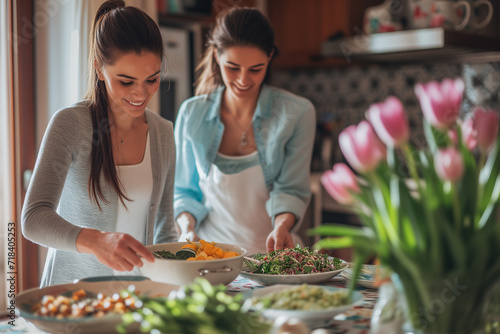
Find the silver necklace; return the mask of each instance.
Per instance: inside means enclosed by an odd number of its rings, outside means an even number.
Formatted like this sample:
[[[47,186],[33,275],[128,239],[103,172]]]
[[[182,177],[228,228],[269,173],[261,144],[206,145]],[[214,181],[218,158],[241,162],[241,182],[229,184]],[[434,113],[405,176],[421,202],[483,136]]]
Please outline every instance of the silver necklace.
[[[234,117],[230,111],[226,110],[227,114],[228,113],[242,133],[241,141],[240,142],[240,146],[243,147],[247,146],[249,144],[249,140],[247,134],[250,129],[251,125],[252,127],[253,122],[251,121],[246,130],[243,130],[243,129]]]
[[[131,132],[135,125],[136,120],[135,118],[131,127],[127,133],[122,137],[120,138],[118,135],[118,131],[116,131],[116,133],[119,138],[122,145],[124,144],[124,138]]]

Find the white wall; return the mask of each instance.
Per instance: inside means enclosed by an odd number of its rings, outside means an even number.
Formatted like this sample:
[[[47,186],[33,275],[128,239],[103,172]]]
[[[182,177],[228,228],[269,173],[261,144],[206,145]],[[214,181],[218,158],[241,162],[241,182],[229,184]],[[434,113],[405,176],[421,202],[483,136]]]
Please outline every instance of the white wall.
[[[12,203],[11,194],[11,183],[13,172],[11,168],[11,147],[12,147],[10,126],[12,122],[9,111],[11,107],[10,95],[12,87],[9,87],[8,81],[8,77],[10,65],[8,40],[9,42],[8,29],[7,4],[3,2],[0,5],[0,104],[0,201],[0,303],[0,313],[6,312],[7,294],[6,280],[7,264],[7,235],[8,223],[13,221]]]

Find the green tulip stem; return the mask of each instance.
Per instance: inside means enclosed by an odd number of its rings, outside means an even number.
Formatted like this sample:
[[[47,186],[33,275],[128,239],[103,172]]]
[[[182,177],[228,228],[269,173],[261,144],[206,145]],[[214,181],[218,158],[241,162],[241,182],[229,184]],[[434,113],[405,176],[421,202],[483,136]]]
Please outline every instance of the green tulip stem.
[[[453,199],[453,211],[455,224],[458,232],[460,233],[461,229],[460,214],[460,201],[458,196],[456,184],[452,182],[451,186],[451,190]]]
[[[381,223],[385,227],[385,231],[390,242],[395,245],[398,245],[400,241],[394,225],[397,220],[396,217],[396,211],[391,204],[391,202],[388,189],[384,187],[384,185],[374,171],[370,171],[367,175],[370,180],[374,183],[375,187],[372,188],[374,200],[375,205],[378,210]]]
[[[408,163],[408,167],[410,174],[414,180],[416,184],[420,197],[421,197],[423,193],[421,187],[419,176],[416,167],[416,163],[414,158],[410,147],[408,143],[405,143],[402,147],[403,152],[406,157]]]

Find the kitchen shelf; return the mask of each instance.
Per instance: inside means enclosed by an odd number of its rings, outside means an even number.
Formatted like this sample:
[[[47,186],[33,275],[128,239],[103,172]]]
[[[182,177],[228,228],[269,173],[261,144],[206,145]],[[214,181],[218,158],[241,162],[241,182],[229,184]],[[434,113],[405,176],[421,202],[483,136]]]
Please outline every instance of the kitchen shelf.
[[[455,31],[446,30],[441,28],[410,30],[348,37],[323,43],[321,53],[323,57],[335,59],[344,58],[342,59],[383,63],[419,62],[434,61],[487,61],[500,61],[500,38],[482,36]]]

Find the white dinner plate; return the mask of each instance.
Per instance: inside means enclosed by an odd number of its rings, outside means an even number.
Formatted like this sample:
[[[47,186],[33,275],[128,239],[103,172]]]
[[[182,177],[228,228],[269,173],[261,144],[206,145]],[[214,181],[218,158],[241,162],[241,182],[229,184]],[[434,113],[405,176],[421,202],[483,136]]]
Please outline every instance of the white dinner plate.
[[[297,318],[306,324],[310,329],[329,326],[328,325],[332,322],[335,315],[342,313],[363,302],[363,297],[361,293],[357,291],[353,291],[351,302],[348,304],[332,308],[321,310],[295,310],[273,309],[265,309],[261,311],[263,317],[273,320],[279,317],[292,318]],[[262,297],[269,294],[278,292],[285,289],[289,289],[295,287],[292,285],[285,285],[279,284],[277,285],[255,289],[245,294],[245,298],[249,298]],[[327,286],[318,286],[330,292],[339,291],[344,291],[347,293],[348,289],[339,288]]]
[[[348,263],[341,259],[343,267],[337,270],[326,272],[306,274],[282,275],[261,274],[257,273],[252,273],[243,269],[240,273],[241,276],[248,278],[260,284],[266,285],[281,284],[313,284],[325,282],[336,276],[348,268]]]

